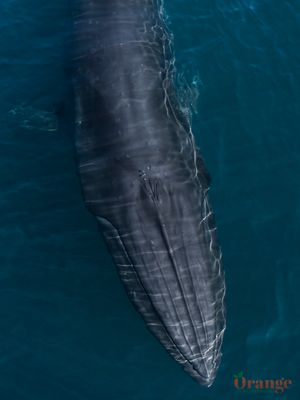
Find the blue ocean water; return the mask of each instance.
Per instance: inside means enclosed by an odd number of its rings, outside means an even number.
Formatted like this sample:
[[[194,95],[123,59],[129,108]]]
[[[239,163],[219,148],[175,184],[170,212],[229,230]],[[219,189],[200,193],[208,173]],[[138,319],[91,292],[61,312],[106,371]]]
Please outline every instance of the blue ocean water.
[[[183,73],[192,91],[198,93],[197,110],[193,120],[193,130],[212,177],[211,199],[217,219],[227,285],[227,327],[223,349],[223,359],[215,384],[209,389],[199,386],[173,361],[148,331],[128,300],[93,219],[84,208],[75,166],[72,141],[72,124],[56,113],[62,103],[72,101],[68,93],[68,48],[71,17],[69,0],[37,1],[6,0],[0,4],[0,66],[1,141],[0,218],[0,400],[179,400],[238,399],[243,398],[274,399],[280,396],[295,400],[300,398],[299,343],[300,325],[299,268],[300,206],[300,3],[295,0],[164,0],[174,38],[178,71]],[[235,389],[233,375],[241,372],[250,379],[291,379],[293,384],[284,393],[243,391]]]

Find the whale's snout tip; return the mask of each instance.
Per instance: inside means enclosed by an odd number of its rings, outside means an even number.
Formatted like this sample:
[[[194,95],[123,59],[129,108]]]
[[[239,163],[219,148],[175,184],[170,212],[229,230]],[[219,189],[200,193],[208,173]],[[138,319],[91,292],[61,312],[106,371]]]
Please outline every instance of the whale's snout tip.
[[[209,387],[213,384],[215,380],[218,367],[218,365],[210,365],[207,363],[202,359],[197,359],[199,360],[187,361],[184,367],[185,371],[188,372],[191,377],[196,381],[203,386]]]

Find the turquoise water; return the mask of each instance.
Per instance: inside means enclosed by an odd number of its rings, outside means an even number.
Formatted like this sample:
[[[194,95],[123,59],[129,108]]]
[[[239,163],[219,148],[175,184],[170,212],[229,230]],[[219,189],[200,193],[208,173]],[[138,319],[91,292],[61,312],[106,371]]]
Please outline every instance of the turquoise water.
[[[165,0],[174,36],[178,71],[184,73],[192,92],[198,93],[197,113],[194,117],[194,132],[212,176],[211,198],[217,219],[227,280],[227,327],[223,349],[223,359],[215,384],[209,389],[198,386],[168,355],[147,330],[129,302],[92,218],[84,208],[74,162],[72,142],[72,125],[64,112],[57,113],[65,99],[71,103],[67,87],[69,73],[68,48],[70,21],[69,1],[8,0],[0,5],[1,50],[0,101],[1,106],[0,253],[0,400],[173,400],[240,399],[245,398],[274,399],[282,395],[271,392],[239,392],[233,385],[233,375],[242,370],[246,378],[257,379],[289,378],[294,382],[282,397],[289,399],[300,399],[299,361],[300,301],[299,295],[300,179],[300,3],[294,0],[279,1],[261,0]]]

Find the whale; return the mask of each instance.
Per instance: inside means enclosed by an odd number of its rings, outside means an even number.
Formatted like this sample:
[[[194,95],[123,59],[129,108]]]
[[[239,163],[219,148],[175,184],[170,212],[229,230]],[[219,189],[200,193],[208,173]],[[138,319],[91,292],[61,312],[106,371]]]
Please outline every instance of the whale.
[[[181,103],[176,80],[176,70],[172,35],[167,22],[163,2],[155,0],[78,0],[74,17],[73,61],[74,67],[75,132],[74,137],[77,164],[84,202],[88,210],[94,215],[130,299],[150,330],[175,360],[201,385],[209,386],[214,382],[221,359],[221,350],[225,328],[225,280],[214,214],[209,201],[210,178],[194,138],[190,119]]]

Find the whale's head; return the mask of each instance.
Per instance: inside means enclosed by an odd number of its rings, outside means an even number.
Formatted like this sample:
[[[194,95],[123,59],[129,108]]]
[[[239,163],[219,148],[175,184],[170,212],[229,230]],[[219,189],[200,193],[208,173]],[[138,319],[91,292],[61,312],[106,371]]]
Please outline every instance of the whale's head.
[[[132,202],[115,210],[111,220],[98,218],[107,243],[118,269],[123,282],[132,301],[145,320],[148,326],[172,355],[195,380],[204,385],[210,386],[215,378],[221,355],[220,349],[225,328],[224,309],[223,301],[225,292],[224,278],[221,269],[221,254],[218,244],[213,216],[208,203],[207,190],[192,184],[168,185],[158,178],[150,179],[143,177],[136,196]]]

